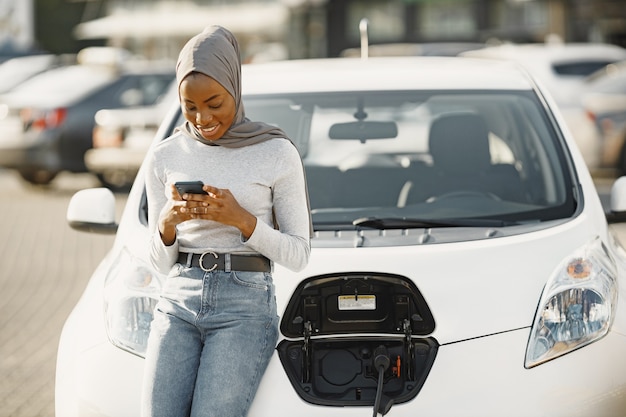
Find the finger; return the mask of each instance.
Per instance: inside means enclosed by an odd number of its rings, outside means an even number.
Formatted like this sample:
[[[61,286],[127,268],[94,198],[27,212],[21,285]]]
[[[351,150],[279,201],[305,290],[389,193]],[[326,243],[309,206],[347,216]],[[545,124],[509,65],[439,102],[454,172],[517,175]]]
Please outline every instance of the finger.
[[[186,202],[183,200],[175,200],[171,203],[170,210],[173,212],[177,212],[177,211],[181,212],[185,210],[183,210],[186,206]]]
[[[183,200],[183,196],[181,196],[175,186],[172,184],[171,186],[170,184],[172,198],[175,200]]]
[[[189,194],[187,193],[183,195],[183,199],[186,201],[200,202],[204,202],[208,199],[208,195],[198,194]]]
[[[208,185],[204,185],[204,190],[208,192],[211,197],[216,198],[220,198],[223,194],[221,189],[213,186]]]
[[[190,210],[191,213],[196,214],[207,214],[208,210],[208,207],[200,206],[195,206],[197,207],[192,207]]]

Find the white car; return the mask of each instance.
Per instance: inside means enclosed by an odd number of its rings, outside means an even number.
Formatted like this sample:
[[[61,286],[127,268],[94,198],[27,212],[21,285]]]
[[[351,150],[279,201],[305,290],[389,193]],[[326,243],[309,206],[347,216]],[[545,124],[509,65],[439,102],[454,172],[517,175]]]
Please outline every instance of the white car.
[[[247,65],[243,71],[244,100],[248,117],[278,124],[286,130],[300,150],[306,169],[315,231],[309,266],[295,274],[276,264],[274,278],[281,321],[279,342],[248,416],[356,417],[379,413],[394,417],[433,416],[626,416],[626,254],[612,234],[607,223],[626,220],[626,178],[616,180],[612,192],[612,213],[605,214],[588,169],[553,100],[522,71],[510,62],[451,57],[380,58],[291,61]],[[56,415],[60,417],[138,417],[143,360],[154,307],[165,277],[157,274],[148,262],[147,208],[142,167],[131,190],[118,227],[112,192],[104,188],[78,191],[69,204],[67,215],[70,225],[80,230],[117,232],[115,243],[96,271],[64,327],[59,343],[56,384]],[[163,140],[182,120],[176,102],[153,141]]]
[[[593,175],[600,174],[604,168],[602,158],[602,140],[594,122],[588,117],[581,101],[586,77],[609,64],[615,63],[626,59],[626,49],[616,45],[599,43],[565,43],[555,41],[542,44],[505,44],[464,52],[461,56],[511,60],[521,65],[531,73],[535,79],[544,85],[555,101],[585,160]]]

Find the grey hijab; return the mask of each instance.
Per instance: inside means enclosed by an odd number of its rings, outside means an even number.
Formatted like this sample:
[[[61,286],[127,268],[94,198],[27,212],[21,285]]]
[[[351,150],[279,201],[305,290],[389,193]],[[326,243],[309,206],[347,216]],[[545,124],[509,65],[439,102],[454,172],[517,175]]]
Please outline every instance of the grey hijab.
[[[186,121],[178,130],[205,144],[236,148],[251,145],[275,138],[288,138],[284,131],[277,127],[261,122],[253,122],[246,117],[241,97],[241,64],[237,40],[231,32],[220,26],[209,26],[204,31],[190,39],[181,50],[176,67],[176,75],[178,86],[186,76],[193,72],[199,72],[211,77],[221,84],[234,98],[237,112],[232,125],[221,138],[215,141],[209,141],[203,138],[194,125]],[[313,233],[313,229],[307,191],[307,205],[309,213],[309,225],[311,236]],[[274,227],[279,227],[274,217]]]
[[[193,72],[198,72],[206,75],[216,80],[231,94],[236,103],[236,115],[232,125],[221,138],[215,141],[208,141],[202,137],[193,124],[187,121],[177,129],[205,144],[236,148],[250,145],[274,138],[287,138],[286,134],[281,129],[262,122],[253,122],[246,117],[241,97],[241,64],[237,40],[231,32],[220,26],[209,26],[204,31],[190,39],[181,50],[176,67],[176,76],[178,87],[186,76]]]

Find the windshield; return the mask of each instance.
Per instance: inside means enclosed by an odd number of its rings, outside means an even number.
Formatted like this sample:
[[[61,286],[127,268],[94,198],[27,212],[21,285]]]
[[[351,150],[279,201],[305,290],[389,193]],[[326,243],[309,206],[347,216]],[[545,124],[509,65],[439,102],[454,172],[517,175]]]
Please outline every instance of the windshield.
[[[387,91],[266,96],[249,96],[244,98],[246,114],[251,120],[261,120],[282,127],[298,147],[304,161],[315,230],[334,230],[362,228],[460,227],[491,227],[533,223],[570,217],[575,211],[572,183],[561,146],[540,103],[530,92],[391,92]]]

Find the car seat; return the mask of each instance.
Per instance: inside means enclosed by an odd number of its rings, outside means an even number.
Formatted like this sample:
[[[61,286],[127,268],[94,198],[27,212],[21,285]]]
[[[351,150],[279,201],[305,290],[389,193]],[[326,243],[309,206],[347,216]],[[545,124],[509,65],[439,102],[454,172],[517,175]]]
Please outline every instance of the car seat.
[[[429,135],[429,148],[433,162],[433,172],[430,190],[431,198],[472,193],[486,196],[497,199],[524,201],[524,194],[522,184],[519,174],[513,164],[492,164],[489,143],[489,131],[485,121],[479,114],[465,112],[440,115],[432,122]]]

